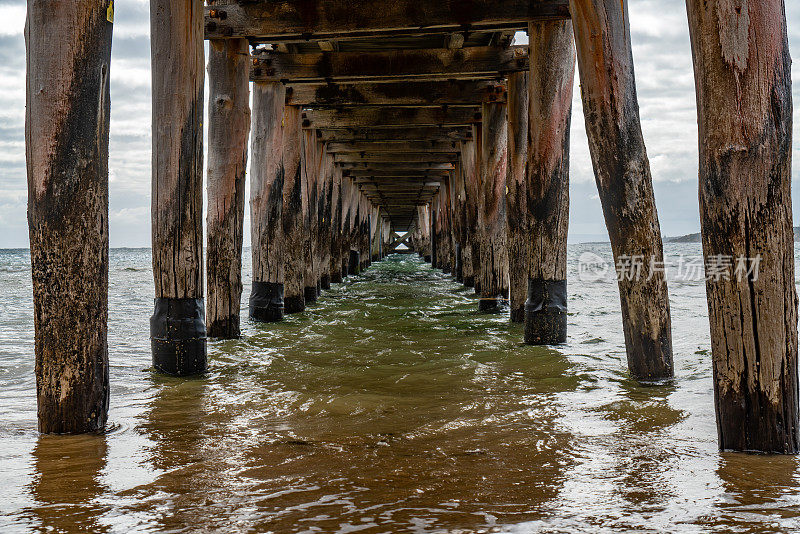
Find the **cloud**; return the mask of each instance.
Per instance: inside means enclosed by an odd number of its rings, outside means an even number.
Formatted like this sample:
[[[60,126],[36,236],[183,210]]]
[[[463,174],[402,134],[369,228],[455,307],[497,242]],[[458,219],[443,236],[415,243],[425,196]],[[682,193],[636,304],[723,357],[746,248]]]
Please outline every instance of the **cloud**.
[[[696,231],[699,227],[697,199],[697,131],[692,63],[684,0],[630,0],[629,10],[637,86],[643,131],[650,160],[662,232],[671,235]],[[127,0],[116,4],[111,74],[112,99],[110,153],[110,218],[112,246],[143,246],[149,244],[150,174],[150,81],[149,0]],[[26,204],[26,177],[24,153],[25,69],[24,27],[26,4],[24,0],[0,0],[4,23],[0,30],[0,93],[4,98],[0,111],[0,228],[0,247],[27,247]],[[596,190],[583,119],[579,85],[575,81],[571,138],[571,235],[605,236],[603,216]],[[800,3],[787,0],[786,7],[791,51],[795,57],[800,56]],[[795,117],[795,140],[800,134],[800,117]],[[800,74],[800,64],[795,63],[792,73],[796,80]],[[794,161],[800,161],[800,147],[795,142]],[[798,183],[800,175],[796,164],[792,182]],[[518,34],[518,42],[527,40],[524,34]],[[794,94],[796,102],[800,92],[795,85]]]

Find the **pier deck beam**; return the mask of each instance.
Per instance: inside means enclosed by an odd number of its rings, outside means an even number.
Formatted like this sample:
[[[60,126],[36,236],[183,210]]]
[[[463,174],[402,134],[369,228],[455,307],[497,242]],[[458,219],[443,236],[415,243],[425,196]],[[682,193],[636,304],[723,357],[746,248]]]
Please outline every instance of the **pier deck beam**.
[[[152,244],[155,287],[155,313],[150,319],[153,363],[156,370],[179,377],[206,371],[206,335],[203,294],[203,222],[202,218],[203,156],[203,92],[204,80],[203,3],[199,0],[151,0],[152,118]]]
[[[282,320],[284,316],[285,252],[282,224],[283,216],[283,195],[285,180],[284,156],[285,144],[284,129],[285,89],[282,83],[255,83],[253,87],[253,118],[251,179],[250,196],[252,259],[252,287],[249,302],[249,317],[256,321],[273,322]]]
[[[536,235],[529,235],[527,229],[528,216],[526,198],[526,188],[528,165],[528,74],[523,72],[509,74],[508,85],[508,139],[507,210],[506,214],[509,280],[510,321],[521,324],[525,318],[525,303],[528,291],[528,264],[527,243],[529,239],[535,239]]]
[[[49,1],[31,0],[28,4],[28,16],[25,34],[27,53],[26,147],[28,191],[28,214],[33,290],[35,339],[35,366],[39,431],[45,433],[80,433],[101,430],[107,421],[109,395],[108,354],[107,341],[109,246],[108,217],[108,152],[110,103],[109,82],[113,24],[107,20],[106,7],[96,2],[68,2],[69,6],[55,7]]]
[[[626,268],[619,278],[619,289],[629,371],[634,379],[655,380],[673,377],[673,367],[670,313],[665,275],[657,267],[663,264],[663,249],[649,165],[642,134],[636,95],[627,4],[616,0],[571,0],[570,4],[577,54],[586,127],[598,190],[616,264]],[[635,270],[624,267],[635,263],[639,266]]]
[[[707,294],[711,335],[716,415],[720,449],[724,450],[798,453],[797,297],[795,288],[791,188],[792,116],[791,67],[783,0],[739,3],[728,0],[687,1],[697,91],[700,153],[699,190],[703,248],[707,269]],[[721,257],[731,262],[729,275],[715,277],[707,268]],[[742,259],[746,270],[735,272]],[[748,272],[759,258],[757,271]]]
[[[241,270],[245,185],[245,177],[248,154],[247,149],[250,126],[248,63],[249,47],[246,39],[210,40],[208,66],[209,88],[209,134],[207,184],[208,209],[207,218],[207,253],[206,266],[208,290],[206,313],[207,336],[217,338],[238,338],[240,334],[240,305],[242,289]]]
[[[508,291],[507,281],[508,271],[507,243],[505,222],[508,133],[506,110],[506,105],[499,103],[484,103],[482,109],[482,126],[481,145],[479,161],[481,182],[478,203],[478,221],[481,250],[480,254],[481,276],[479,310],[484,311],[497,310],[507,297]]]
[[[525,342],[529,344],[552,344],[565,343],[567,336],[567,245],[569,210],[569,149],[575,57],[572,23],[568,21],[530,23],[529,28],[531,59],[528,136],[528,166],[526,179],[528,248],[527,301],[525,305]]]
[[[301,109],[297,106],[286,105],[284,109],[283,153],[284,181],[282,215],[284,247],[284,264],[285,272],[284,295],[284,313],[298,313],[305,310],[304,285],[305,262],[304,245],[303,196],[305,195],[301,161],[302,148]]]

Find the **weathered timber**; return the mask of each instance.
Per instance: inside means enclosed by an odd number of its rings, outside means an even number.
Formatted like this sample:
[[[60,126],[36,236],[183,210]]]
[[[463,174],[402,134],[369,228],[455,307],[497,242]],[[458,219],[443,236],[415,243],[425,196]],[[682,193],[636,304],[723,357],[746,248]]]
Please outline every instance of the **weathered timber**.
[[[427,126],[397,125],[389,128],[372,128],[367,126],[344,129],[321,129],[316,131],[319,141],[330,141],[349,142],[358,141],[362,142],[399,141],[461,140],[472,138],[472,128],[467,126]]]
[[[505,101],[505,93],[502,89],[502,82],[495,80],[457,80],[429,81],[377,82],[308,84],[293,84],[290,80],[287,86],[287,104],[309,107],[336,107],[344,105],[421,106],[464,105],[476,105],[488,100]]]
[[[464,286],[478,289],[480,284],[480,252],[478,228],[478,200],[480,192],[479,168],[477,158],[477,144],[475,140],[470,140],[462,142],[461,165],[464,176],[465,200],[465,239],[462,245],[464,261],[471,261],[471,265],[464,267]]]
[[[711,335],[716,415],[720,450],[798,453],[797,297],[795,288],[791,190],[792,116],[791,66],[783,0],[742,3],[728,0],[687,1],[697,93],[700,138],[699,189],[703,247],[707,268],[722,258],[732,258],[733,270],[743,257],[748,269],[758,260],[758,270],[717,277],[708,269],[706,284]]]
[[[207,253],[206,262],[207,284],[206,314],[207,336],[217,338],[238,338],[240,334],[240,305],[242,289],[241,268],[245,186],[245,176],[248,154],[247,148],[250,129],[249,83],[245,72],[250,45],[243,39],[214,40],[209,43],[208,74],[209,80],[207,199],[208,204],[207,223]]]
[[[457,50],[443,49],[407,49],[383,51],[329,52],[298,54],[264,51],[253,57],[250,75],[251,81],[290,81],[294,85],[305,83],[318,83],[331,81],[336,83],[396,80],[400,81],[465,79],[496,79],[510,72],[525,71],[529,69],[526,46],[515,46],[510,48],[488,47],[474,47]]]
[[[330,262],[330,277],[332,283],[341,283],[343,279],[342,264],[342,225],[343,209],[342,186],[342,171],[338,166],[333,165],[331,170],[332,174],[332,189],[331,194],[332,202],[330,227],[331,225]]]
[[[341,129],[366,127],[375,129],[404,127],[467,126],[481,121],[480,109],[472,106],[428,108],[388,107],[377,106],[375,107],[356,107],[336,109],[311,109],[303,112],[303,128],[310,129]]]
[[[478,202],[478,230],[480,234],[480,244],[481,276],[479,310],[484,311],[497,310],[505,300],[508,293],[508,261],[506,231],[505,223],[508,134],[506,115],[506,104],[488,103],[483,105],[483,118],[481,140],[482,144],[479,158],[480,168],[480,192]]]
[[[620,275],[619,285],[624,333],[630,373],[635,379],[654,380],[671,377],[673,373],[670,312],[665,275],[658,265],[663,265],[663,248],[653,191],[651,174],[641,129],[636,94],[627,9],[626,4],[611,0],[570,0],[576,46],[586,127],[597,185],[615,261],[621,267],[640,258],[641,269]]]
[[[508,79],[508,150],[506,212],[506,219],[509,283],[510,321],[520,323],[524,321],[528,284],[528,265],[527,244],[529,237],[526,231],[526,222],[528,218],[525,192],[528,161],[528,73],[512,73]]]
[[[204,372],[206,368],[206,332],[204,320],[203,283],[203,194],[203,112],[204,60],[202,3],[195,0],[151,0],[152,120],[152,250],[155,287],[155,311],[150,323],[154,368],[164,373],[181,376]]]
[[[252,257],[252,287],[249,303],[249,315],[252,320],[268,322],[280,321],[284,318],[285,255],[283,221],[284,188],[285,180],[284,153],[286,140],[284,134],[285,125],[284,114],[285,89],[282,84],[267,84],[255,83],[253,88],[252,155],[250,197]]]
[[[524,29],[528,21],[553,18],[562,19],[570,17],[567,0],[478,0],[466,5],[462,3],[448,3],[437,0],[401,0],[393,2],[376,3],[368,0],[358,0],[344,4],[337,0],[324,0],[310,4],[272,1],[262,2],[239,1],[206,7],[206,38],[256,37],[268,42],[275,42],[288,39],[319,40],[325,41],[348,34],[352,36],[414,34],[424,28],[455,32],[467,27],[476,30],[484,27],[493,28]]]
[[[336,163],[358,163],[362,162],[367,163],[445,163],[449,162],[454,163],[457,159],[456,154],[440,153],[410,152],[403,153],[391,152],[382,153],[371,151],[373,152],[351,153],[340,153],[335,155],[335,159]]]
[[[327,291],[331,286],[331,252],[332,230],[334,173],[335,165],[332,154],[323,151],[324,157],[321,170],[320,197],[318,207],[319,211],[318,220],[318,232],[319,236],[318,243],[319,273],[321,288]]]
[[[382,142],[331,142],[327,143],[327,149],[329,153],[340,154],[353,153],[441,153],[454,154],[460,152],[460,142],[456,140],[448,141],[435,140],[433,141],[412,141]]]
[[[298,313],[305,310],[304,285],[305,262],[304,249],[304,225],[303,214],[304,180],[302,176],[301,154],[303,149],[303,136],[300,128],[301,110],[296,106],[285,106],[284,112],[283,151],[284,179],[282,217],[285,271],[284,296],[284,308],[286,313]]]
[[[435,163],[413,162],[406,163],[402,162],[385,162],[363,163],[349,163],[345,162],[337,164],[344,170],[364,170],[369,172],[380,171],[397,171],[408,170],[420,172],[422,174],[431,171],[448,171],[447,175],[449,175],[449,171],[453,169],[453,163]]]
[[[110,108],[109,80],[113,25],[106,19],[106,8],[98,3],[70,1],[70,7],[56,8],[46,0],[30,0],[25,31],[27,58],[26,113],[25,131],[28,193],[28,215],[33,291],[35,342],[35,366],[39,432],[47,433],[80,433],[102,430],[106,424],[109,400],[109,370],[107,341],[109,246],[108,215],[108,151]],[[52,52],[54,39],[59,43],[57,53]]]
[[[414,169],[377,169],[371,168],[365,169],[353,168],[342,171],[347,176],[356,179],[363,177],[374,179],[388,179],[386,180],[414,178],[421,180],[432,180],[430,181],[440,180],[448,176],[450,169],[430,169],[424,168],[420,170]]]
[[[575,63],[572,23],[567,20],[544,23],[532,23],[529,30],[531,51],[528,152],[528,168],[525,191],[528,218],[526,227],[528,250],[524,252],[528,259],[528,297],[525,314],[525,342],[529,344],[554,344],[566,342],[567,332],[567,246],[569,203],[569,151],[572,97]]]
[[[304,280],[304,295],[306,304],[316,302],[318,294],[319,266],[319,261],[317,253],[318,243],[318,212],[317,208],[319,189],[321,152],[313,131],[305,130],[302,133],[301,172],[304,192],[302,202],[303,234]]]

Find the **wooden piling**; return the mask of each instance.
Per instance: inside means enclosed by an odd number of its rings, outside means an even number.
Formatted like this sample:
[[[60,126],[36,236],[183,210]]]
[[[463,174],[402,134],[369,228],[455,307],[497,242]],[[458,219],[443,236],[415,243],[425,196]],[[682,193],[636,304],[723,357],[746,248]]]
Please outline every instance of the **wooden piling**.
[[[783,0],[742,3],[729,0],[686,1],[694,61],[700,136],[699,192],[714,377],[715,403],[720,450],[798,453],[797,295],[795,289],[791,191],[792,116],[791,66]]]
[[[285,273],[284,294],[284,308],[286,313],[298,313],[305,310],[304,283],[305,266],[303,205],[304,185],[301,169],[302,138],[301,129],[301,111],[299,107],[286,105],[284,111],[284,131],[283,150],[284,178],[282,223],[283,227]]]
[[[476,142],[475,140],[462,141],[460,162],[464,176],[465,200],[465,240],[463,245],[464,263],[464,286],[476,288],[476,293],[479,294],[480,278],[480,250],[478,232],[478,199],[480,195]]]
[[[152,247],[155,288],[155,311],[151,319],[151,336],[154,368],[164,373],[181,376],[200,373],[206,370],[206,331],[204,322],[202,197],[203,175],[203,96],[204,76],[203,3],[198,0],[151,0],[152,120]]]
[[[529,78],[528,165],[525,189],[527,248],[524,252],[528,258],[527,297],[525,312],[525,342],[529,344],[552,344],[565,343],[567,336],[567,244],[569,209],[569,149],[575,57],[572,23],[568,21],[529,23],[531,70]]]
[[[302,133],[303,141],[302,145],[301,160],[303,187],[304,194],[302,200],[304,276],[304,298],[306,304],[317,302],[318,293],[318,275],[319,259],[317,255],[318,243],[318,212],[319,176],[321,155],[314,130],[305,129]]]
[[[663,270],[663,250],[650,170],[641,129],[635,87],[627,4],[616,0],[570,0],[587,132],[597,185],[615,261],[620,268],[619,285],[623,324],[630,375],[636,379],[653,380],[668,378],[673,375],[670,313],[666,282]]]
[[[331,256],[333,195],[334,173],[335,165],[332,154],[323,150],[324,158],[322,162],[318,222],[318,247],[320,283],[323,290],[329,290],[331,286]]]
[[[241,264],[243,232],[245,176],[248,156],[247,146],[250,129],[249,86],[249,45],[246,39],[210,40],[208,65],[209,91],[207,197],[208,206],[207,221],[207,249],[206,266],[208,289],[206,304],[207,336],[218,338],[238,338],[240,334],[240,305],[242,289]]]
[[[285,274],[285,251],[282,221],[283,217],[285,174],[284,160],[285,140],[285,89],[282,83],[255,83],[253,87],[253,120],[250,198],[252,256],[252,287],[249,302],[249,315],[252,320],[268,322],[281,321],[284,316]]]
[[[495,311],[506,299],[508,292],[508,264],[506,230],[505,223],[508,132],[505,103],[483,103],[482,142],[479,160],[480,168],[480,192],[478,202],[478,221],[480,237],[480,247],[481,277],[479,311]]]
[[[507,106],[508,122],[508,151],[506,213],[509,283],[510,321],[517,323],[525,322],[525,303],[528,291],[528,262],[527,245],[528,239],[536,237],[528,234],[527,227],[526,178],[528,170],[528,74],[524,72],[509,73]]]
[[[107,19],[106,6],[99,3],[72,1],[58,7],[45,0],[29,0],[25,35],[27,55],[26,114],[25,130],[28,192],[28,215],[33,291],[35,339],[35,366],[39,431],[45,433],[80,433],[101,430],[105,425],[108,411],[109,389],[107,337],[109,246],[108,219],[108,151],[110,103],[109,79],[113,23]]]
[[[342,262],[342,226],[343,208],[342,185],[342,170],[334,164],[332,178],[332,190],[331,195],[332,201],[331,214],[330,271],[331,283],[340,283],[343,281]]]

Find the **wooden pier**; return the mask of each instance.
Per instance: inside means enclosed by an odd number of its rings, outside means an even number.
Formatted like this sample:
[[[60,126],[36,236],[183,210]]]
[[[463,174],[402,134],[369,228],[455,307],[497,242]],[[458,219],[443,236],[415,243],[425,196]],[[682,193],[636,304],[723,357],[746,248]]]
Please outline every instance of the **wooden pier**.
[[[619,277],[621,317],[631,378],[655,382],[673,377],[671,320],[660,229],[638,107],[626,1],[612,0],[339,1],[202,0],[151,0],[153,101],[152,234],[155,299],[151,327],[153,363],[156,370],[181,377],[206,371],[206,337],[239,337],[245,183],[249,177],[253,276],[249,302],[250,320],[272,322],[302,311],[332,285],[359,273],[403,245],[476,292],[476,308],[486,312],[510,311],[510,320],[524,323],[525,343],[551,345],[567,341],[568,299],[569,135],[576,64],[596,182],[615,260],[645,258],[637,277]],[[687,1],[698,96],[701,216],[705,259],[726,255],[761,259],[761,276],[707,281],[720,448],[788,453],[798,452],[797,314],[790,192],[792,127],[791,75],[783,0],[766,0],[741,6],[730,0]],[[108,408],[108,351],[107,347],[109,78],[113,7],[110,1],[69,0],[58,7],[42,0],[29,0],[26,36],[28,57],[26,130],[31,250],[34,290],[39,427],[42,432],[85,432],[103,428]],[[206,269],[203,273],[203,99],[206,68],[209,80]],[[528,32],[529,46],[514,45],[514,32]]]

